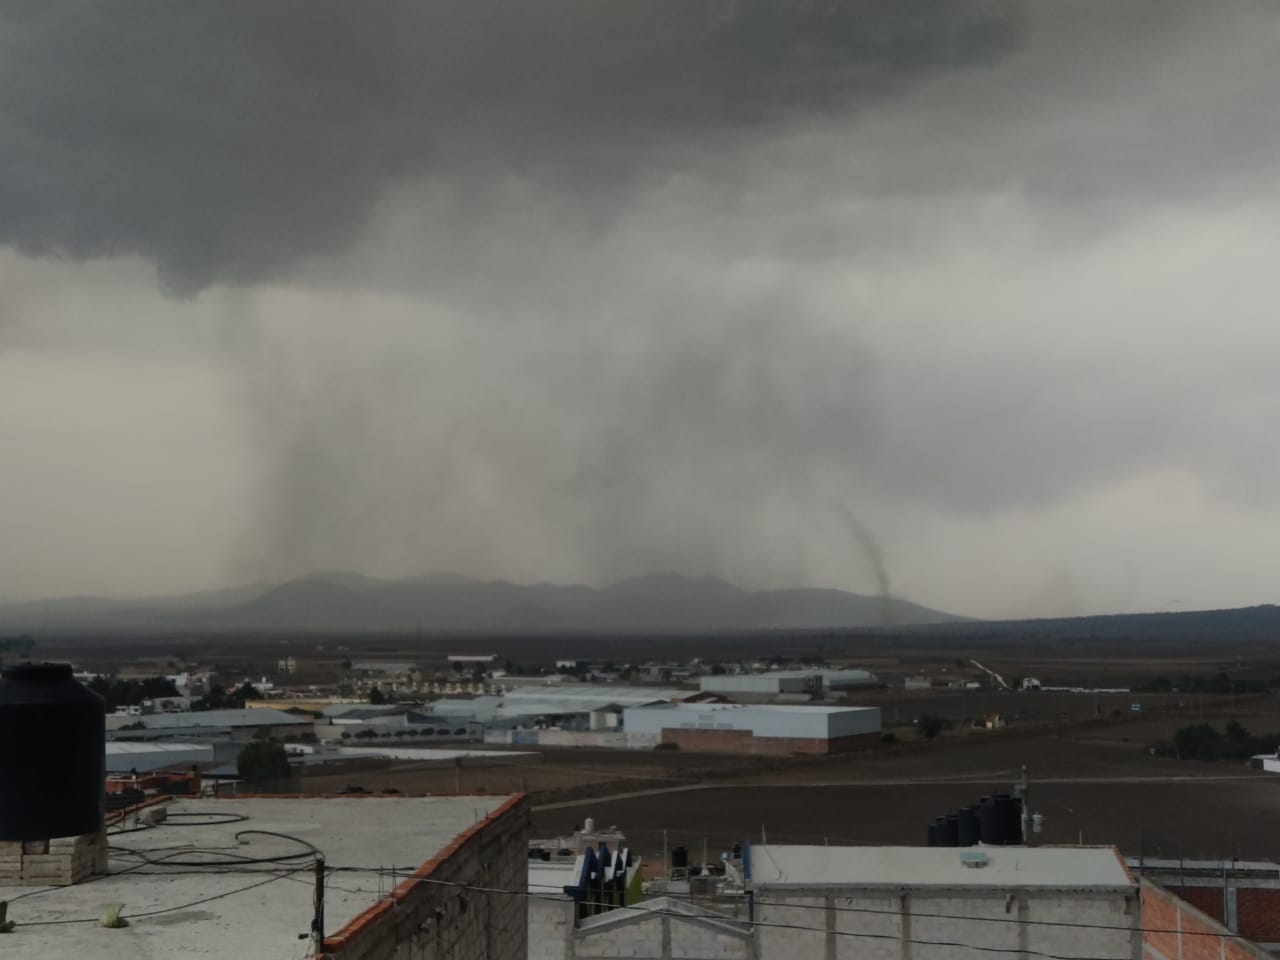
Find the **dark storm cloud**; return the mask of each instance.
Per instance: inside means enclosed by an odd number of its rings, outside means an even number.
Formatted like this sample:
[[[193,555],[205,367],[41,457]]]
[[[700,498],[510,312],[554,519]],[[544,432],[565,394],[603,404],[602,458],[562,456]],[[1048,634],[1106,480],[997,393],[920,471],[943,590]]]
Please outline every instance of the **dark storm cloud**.
[[[0,241],[38,255],[144,255],[156,262],[167,287],[190,291],[217,281],[242,282],[277,277],[306,255],[339,252],[354,242],[382,190],[399,179],[443,170],[481,179],[514,170],[570,182],[603,179],[612,191],[656,153],[699,152],[721,135],[802,112],[840,110],[859,98],[884,94],[936,71],[997,60],[1022,42],[1025,22],[1012,2],[864,0],[836,3],[813,0],[553,0],[525,3],[473,0],[350,3],[310,2],[7,4],[0,16]]]

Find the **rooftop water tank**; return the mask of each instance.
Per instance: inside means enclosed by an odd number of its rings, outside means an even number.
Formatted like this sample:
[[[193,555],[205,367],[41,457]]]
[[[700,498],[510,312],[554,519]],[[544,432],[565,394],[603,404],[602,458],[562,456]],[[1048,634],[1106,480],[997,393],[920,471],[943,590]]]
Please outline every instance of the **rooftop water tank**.
[[[939,846],[945,846],[954,847],[959,845],[959,816],[955,813],[947,813],[942,819],[939,829]]]
[[[37,840],[93,833],[103,828],[105,804],[105,704],[103,699],[75,680],[69,664],[34,663],[0,667],[0,841]]]

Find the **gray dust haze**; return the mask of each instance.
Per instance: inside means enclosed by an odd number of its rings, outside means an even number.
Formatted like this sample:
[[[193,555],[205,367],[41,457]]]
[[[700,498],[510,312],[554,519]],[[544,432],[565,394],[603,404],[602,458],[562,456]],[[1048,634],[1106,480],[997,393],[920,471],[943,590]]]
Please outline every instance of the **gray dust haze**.
[[[69,593],[148,594],[294,577],[325,568],[394,576],[453,571],[477,577],[598,584],[659,571],[721,577],[746,587],[835,586],[889,598],[889,555],[895,596],[968,615],[1146,609],[1176,595],[1197,606],[1267,601],[1280,511],[1275,258],[1280,251],[1280,126],[1273,122],[1280,16],[1268,3],[829,0],[590,0],[174,4],[139,2],[7,5],[0,13],[0,539],[0,600]]]

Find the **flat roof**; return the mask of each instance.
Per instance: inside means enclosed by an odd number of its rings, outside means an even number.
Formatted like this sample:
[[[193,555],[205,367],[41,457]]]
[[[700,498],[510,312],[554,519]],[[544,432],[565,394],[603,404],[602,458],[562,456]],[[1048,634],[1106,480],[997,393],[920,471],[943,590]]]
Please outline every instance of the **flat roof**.
[[[295,960],[311,953],[306,938],[313,915],[314,871],[307,847],[295,841],[255,833],[236,839],[241,830],[274,831],[302,839],[322,850],[329,868],[362,867],[373,871],[341,871],[325,887],[326,934],[331,935],[388,893],[397,883],[376,870],[395,866],[402,873],[413,871],[459,835],[509,800],[505,795],[417,798],[380,796],[356,798],[191,799],[169,805],[169,819],[155,828],[110,835],[112,873],[77,885],[49,889],[0,886],[0,899],[11,901],[7,917],[19,924],[4,940],[13,955],[51,960],[137,960],[142,957],[218,956],[267,960]],[[104,930],[97,919],[106,903],[122,903],[128,927]],[[285,863],[227,865],[230,857],[300,856]],[[142,856],[182,861],[174,865],[148,864]]]
[[[1135,885],[1114,847],[907,847],[903,846],[847,847],[753,844],[750,849],[752,884],[757,888],[853,886],[858,887],[1011,887],[1129,889]],[[963,856],[985,855],[985,867],[966,866]]]

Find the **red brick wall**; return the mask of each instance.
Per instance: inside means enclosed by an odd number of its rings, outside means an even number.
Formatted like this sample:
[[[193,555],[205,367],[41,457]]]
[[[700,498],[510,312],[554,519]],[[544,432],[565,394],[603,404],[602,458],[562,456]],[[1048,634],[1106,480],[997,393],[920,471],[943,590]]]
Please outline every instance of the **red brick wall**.
[[[1187,886],[1183,887],[1171,884],[1166,886],[1167,890],[1206,914],[1219,923],[1225,923],[1223,892],[1221,888]]]
[[[1143,942],[1144,960],[1275,960],[1270,955],[1252,943],[1234,936],[1226,928],[1198,909],[1157,884],[1145,879],[1141,883]]]
[[[1240,934],[1253,941],[1263,943],[1280,943],[1280,889],[1264,888],[1238,887],[1235,891],[1237,912],[1237,922]]]
[[[751,731],[678,728],[663,728],[661,735],[662,742],[676,744],[680,749],[695,752],[733,753],[763,755],[787,755],[797,753],[816,754],[839,753],[868,748],[880,740],[880,733],[863,734],[831,739],[809,738],[754,737]]]
[[[1228,882],[1235,895],[1237,932],[1249,940],[1260,943],[1280,943],[1280,888],[1244,887]],[[1222,887],[1198,887],[1189,885],[1184,887],[1170,884],[1165,888],[1217,921],[1225,923]]]

